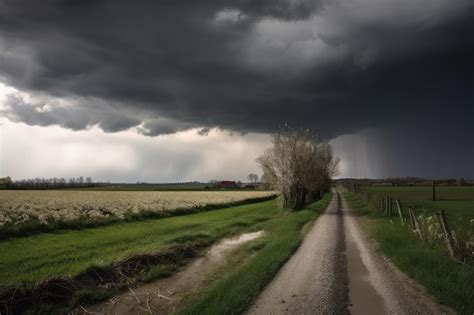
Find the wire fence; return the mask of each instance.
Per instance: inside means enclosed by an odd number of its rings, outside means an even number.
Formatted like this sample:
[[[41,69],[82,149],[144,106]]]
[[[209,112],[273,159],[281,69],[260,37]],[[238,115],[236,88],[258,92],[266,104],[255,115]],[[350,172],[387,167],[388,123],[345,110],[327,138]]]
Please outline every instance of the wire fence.
[[[385,217],[394,223],[397,221],[404,227],[407,232],[414,233],[416,237],[429,246],[434,246],[444,244],[451,258],[456,261],[464,263],[474,264],[474,220],[463,224],[452,227],[449,223],[444,210],[439,210],[433,215],[428,215],[419,209],[412,206],[405,206],[400,199],[395,199],[391,196],[378,193],[373,193],[366,191],[355,185],[347,185],[343,187],[358,197],[363,202],[367,205],[369,210],[382,217]]]

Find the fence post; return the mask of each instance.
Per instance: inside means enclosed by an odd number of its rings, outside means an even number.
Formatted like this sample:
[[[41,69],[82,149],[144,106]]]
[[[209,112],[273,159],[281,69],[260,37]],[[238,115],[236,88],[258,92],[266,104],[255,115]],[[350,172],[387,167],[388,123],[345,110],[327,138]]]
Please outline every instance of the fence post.
[[[389,196],[389,211],[388,215],[390,219],[392,216],[392,205],[393,205],[392,203],[393,201],[391,196]]]
[[[415,230],[415,225],[413,217],[412,209],[411,206],[408,210],[409,212],[410,224],[413,230],[414,228]]]
[[[412,209],[411,207],[410,212],[413,222],[413,224],[415,228],[415,232],[422,241],[423,239],[423,237],[421,231],[421,226],[419,222],[416,213],[416,211],[413,207]]]
[[[402,225],[404,225],[404,221],[405,221],[401,205],[401,201],[398,199],[397,198],[396,203],[398,212]]]
[[[441,210],[435,214],[439,217],[441,225],[442,228],[444,233],[447,245],[450,255],[452,259],[456,260],[456,257],[454,249],[454,241],[452,237],[452,234],[447,221],[446,218],[445,214],[443,210]]]

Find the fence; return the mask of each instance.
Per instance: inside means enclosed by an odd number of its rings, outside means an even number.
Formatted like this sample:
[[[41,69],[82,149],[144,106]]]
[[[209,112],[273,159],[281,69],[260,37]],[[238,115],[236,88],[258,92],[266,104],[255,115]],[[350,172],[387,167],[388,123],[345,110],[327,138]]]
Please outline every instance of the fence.
[[[407,231],[411,231],[422,241],[431,245],[443,241],[449,253],[451,259],[461,262],[474,262],[474,233],[468,231],[452,229],[448,222],[444,210],[437,211],[434,216],[419,215],[414,206],[402,207],[402,201],[398,199],[393,199],[393,197],[369,192],[361,190],[358,186],[352,185],[345,188],[358,196],[364,202],[368,204],[369,208],[377,213],[381,216],[387,217],[391,220],[395,217]]]

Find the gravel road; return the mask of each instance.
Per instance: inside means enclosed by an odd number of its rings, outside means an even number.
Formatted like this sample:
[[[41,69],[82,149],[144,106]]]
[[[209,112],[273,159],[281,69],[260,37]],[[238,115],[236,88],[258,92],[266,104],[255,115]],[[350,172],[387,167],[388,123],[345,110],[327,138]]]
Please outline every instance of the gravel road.
[[[411,280],[390,263],[363,234],[353,213],[341,194],[334,191],[333,198],[327,209],[318,219],[298,250],[261,294],[250,310],[249,314],[396,314],[439,314],[454,313],[449,309],[441,306],[426,294],[422,288]]]

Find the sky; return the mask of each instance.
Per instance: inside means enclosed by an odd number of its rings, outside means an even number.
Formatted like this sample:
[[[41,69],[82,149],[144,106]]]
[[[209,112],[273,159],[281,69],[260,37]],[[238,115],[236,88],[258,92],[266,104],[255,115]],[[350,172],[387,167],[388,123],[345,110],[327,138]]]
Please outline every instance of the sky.
[[[283,123],[312,129],[332,144],[336,155],[341,159],[340,177],[422,176],[431,178],[458,177],[474,178],[474,39],[474,2],[467,0],[221,0],[184,1],[62,0],[0,0],[0,175],[16,178],[90,176],[96,180],[165,182],[219,179],[245,179],[249,172],[261,173],[254,160],[271,144],[271,134]]]

